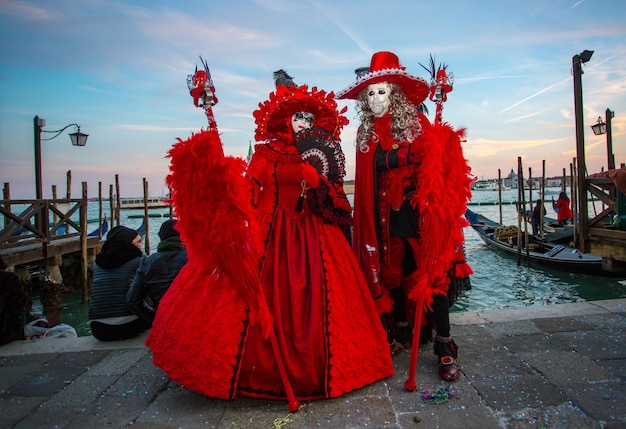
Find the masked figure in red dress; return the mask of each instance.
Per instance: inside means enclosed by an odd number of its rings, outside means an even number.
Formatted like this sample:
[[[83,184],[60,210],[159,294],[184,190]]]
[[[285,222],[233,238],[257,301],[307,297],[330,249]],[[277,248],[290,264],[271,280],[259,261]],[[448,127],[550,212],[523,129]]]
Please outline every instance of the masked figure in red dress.
[[[344,161],[338,136],[347,119],[338,112],[333,93],[297,85],[282,71],[275,73],[277,87],[254,113],[257,145],[248,166],[243,160],[224,156],[217,130],[204,131],[174,145],[171,151],[170,184],[182,239],[188,249],[188,261],[160,303],[147,343],[153,350],[154,362],[178,382],[208,396],[230,400],[238,395],[270,399],[288,399],[290,389],[298,400],[333,398],[394,374],[386,337],[364,276],[350,246],[351,208],[343,189]]]

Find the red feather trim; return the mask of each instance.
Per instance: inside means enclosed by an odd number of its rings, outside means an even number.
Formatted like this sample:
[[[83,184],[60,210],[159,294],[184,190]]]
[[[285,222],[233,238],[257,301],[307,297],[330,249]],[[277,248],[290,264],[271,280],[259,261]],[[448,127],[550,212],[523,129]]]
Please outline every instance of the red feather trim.
[[[246,164],[243,159],[224,156],[220,138],[216,129],[193,134],[188,140],[177,142],[168,153],[171,161],[167,183],[172,189],[175,212],[179,220],[178,227],[188,252],[188,257],[208,275],[214,273],[228,279],[231,286],[237,289],[242,299],[251,310],[251,319],[262,324],[264,333],[269,336],[271,325],[271,317],[260,286],[258,266],[262,252],[262,242],[259,238],[259,229],[251,203],[252,193],[252,182],[244,176]]]
[[[381,288],[382,295],[374,300],[375,305],[377,311],[380,316],[386,313],[390,313],[393,309],[395,303],[390,293],[387,289]]]
[[[467,278],[474,273],[470,266],[465,262],[461,262],[463,263],[456,263],[455,266],[455,277],[460,279],[461,278]]]
[[[430,307],[434,294],[446,294],[449,282],[447,274],[455,259],[455,249],[463,243],[464,239],[462,229],[467,223],[463,217],[467,202],[471,198],[469,168],[462,152],[461,141],[465,130],[455,131],[446,123],[435,125],[426,130],[417,142],[422,146],[422,162],[418,175],[418,188],[415,196],[420,212],[420,251],[415,255],[418,268],[414,274],[414,284],[409,294],[410,298],[416,302],[423,302],[426,308]]]

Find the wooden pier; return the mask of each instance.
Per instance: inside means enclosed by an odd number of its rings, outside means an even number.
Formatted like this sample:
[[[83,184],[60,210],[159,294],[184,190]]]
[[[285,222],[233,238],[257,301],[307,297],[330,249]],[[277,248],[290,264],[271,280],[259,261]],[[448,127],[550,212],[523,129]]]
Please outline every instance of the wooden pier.
[[[79,255],[81,262],[82,301],[87,303],[89,296],[89,287],[88,270],[102,245],[102,236],[89,236],[87,229],[87,195],[85,189],[82,198],[19,200],[5,199],[0,201],[0,211],[3,221],[0,233],[0,254],[7,265],[22,278],[28,277],[31,270],[44,270],[56,282],[62,283],[60,267],[63,263],[64,256]]]

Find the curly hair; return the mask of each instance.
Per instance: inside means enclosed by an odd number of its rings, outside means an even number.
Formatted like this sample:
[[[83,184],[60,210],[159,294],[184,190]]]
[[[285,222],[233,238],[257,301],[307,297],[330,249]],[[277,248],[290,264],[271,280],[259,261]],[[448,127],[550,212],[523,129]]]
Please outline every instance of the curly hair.
[[[392,83],[387,83],[390,87],[390,92],[389,96],[390,102],[390,112],[392,123],[392,134],[395,141],[411,141],[418,137],[422,132],[422,127],[416,114],[420,107],[414,105],[409,101],[400,87]],[[358,117],[361,123],[356,140],[357,149],[363,152],[369,152],[368,142],[374,132],[374,121],[375,117],[369,105],[367,97],[368,92],[366,87],[360,92],[356,108]]]

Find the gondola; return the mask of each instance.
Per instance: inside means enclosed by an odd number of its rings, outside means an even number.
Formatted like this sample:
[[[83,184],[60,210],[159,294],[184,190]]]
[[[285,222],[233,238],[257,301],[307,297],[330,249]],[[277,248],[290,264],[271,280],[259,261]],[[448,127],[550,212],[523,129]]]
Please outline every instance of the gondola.
[[[553,243],[533,236],[521,233],[521,244],[520,255],[524,261],[529,260],[531,266],[540,266],[564,272],[598,275],[610,275],[610,273],[602,269],[602,257],[594,254],[580,252],[579,250],[564,244]],[[474,230],[486,244],[490,248],[498,250],[509,255],[517,257],[518,253],[518,231],[516,226],[505,226],[489,219],[467,208],[465,216]],[[528,249],[525,243],[528,239]]]

